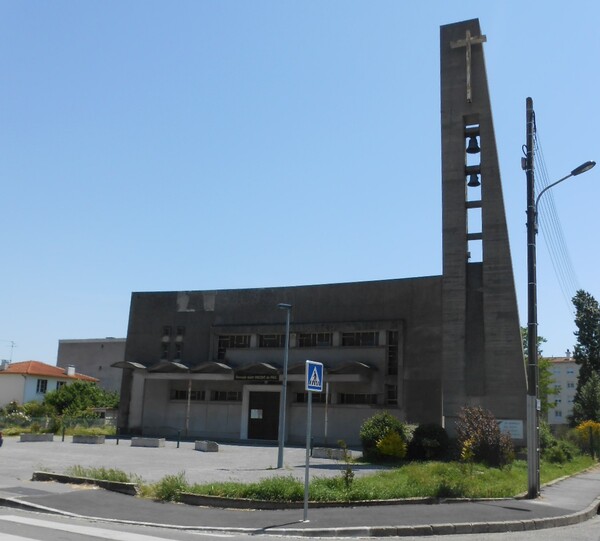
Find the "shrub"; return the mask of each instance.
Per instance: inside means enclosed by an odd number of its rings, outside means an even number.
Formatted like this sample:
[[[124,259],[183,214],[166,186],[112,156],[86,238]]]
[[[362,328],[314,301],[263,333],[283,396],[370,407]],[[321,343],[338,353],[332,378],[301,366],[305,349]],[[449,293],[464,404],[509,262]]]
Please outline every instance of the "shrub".
[[[555,446],[551,448],[544,453],[543,457],[550,462],[559,463],[563,464],[568,461],[572,461],[579,453],[577,446],[564,440],[558,440]]]
[[[511,436],[502,433],[494,416],[488,411],[480,407],[463,407],[456,424],[459,447],[462,452],[467,446],[475,462],[481,462],[493,467],[502,467],[511,463],[514,459],[514,449]]]
[[[175,475],[168,475],[164,477],[153,486],[155,498],[161,501],[179,501],[181,493],[189,491],[189,485],[185,477],[185,472],[181,472]]]
[[[546,450],[543,455],[546,460],[552,463],[556,463],[563,464],[568,461],[567,455],[564,452],[562,448],[557,445]]]
[[[407,453],[407,446],[401,435],[396,432],[390,431],[382,438],[377,443],[376,447],[380,455],[397,459],[404,459]]]
[[[384,411],[376,414],[363,422],[360,431],[360,437],[363,449],[363,456],[369,460],[379,460],[387,458],[377,448],[378,442],[384,438],[389,433],[397,433],[406,443],[407,437],[406,425],[390,414]]]
[[[418,426],[414,432],[408,450],[410,458],[416,460],[438,460],[446,457],[449,449],[449,438],[447,432],[442,426],[435,424],[424,424]]]
[[[539,443],[540,449],[543,453],[547,450],[556,446],[558,441],[553,435],[547,422],[541,421],[539,427]]]
[[[577,442],[583,452],[589,452],[593,457],[596,451],[600,448],[600,423],[590,420],[580,423],[575,430],[577,437]]]

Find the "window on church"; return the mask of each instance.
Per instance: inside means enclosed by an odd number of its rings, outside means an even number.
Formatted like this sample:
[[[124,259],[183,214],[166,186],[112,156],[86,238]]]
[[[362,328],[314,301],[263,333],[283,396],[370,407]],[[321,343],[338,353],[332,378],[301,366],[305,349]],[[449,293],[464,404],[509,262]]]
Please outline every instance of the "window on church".
[[[342,333],[342,346],[353,346],[364,347],[379,346],[379,332],[375,331],[368,331],[366,332],[346,332]]]
[[[160,359],[163,360],[168,360],[169,357],[170,345],[168,342],[164,342],[162,343],[161,344],[161,354]]]
[[[225,359],[226,349],[249,348],[251,335],[247,334],[242,335],[219,335],[218,340],[218,359]]]
[[[188,390],[184,389],[171,389],[170,394],[170,400],[183,400],[187,401],[188,397]],[[205,398],[205,391],[199,390],[190,390],[190,401],[203,401]]]
[[[398,331],[387,331],[387,371],[388,375],[398,375]]]
[[[259,347],[264,348],[281,348],[285,347],[285,334],[265,334],[263,335],[259,335]]]
[[[365,404],[372,405],[377,404],[377,394],[351,393],[339,393],[338,398],[338,403],[347,405],[354,404]]]
[[[330,347],[332,344],[332,333],[328,332],[321,333],[299,333],[297,336],[297,345],[299,348],[318,347]]]
[[[242,402],[242,393],[238,391],[211,391],[210,396],[210,401],[233,401]]]
[[[326,404],[326,393],[322,392],[323,393],[313,392],[312,402],[318,404]],[[302,393],[296,393],[296,403],[308,403],[308,392]],[[327,402],[331,404],[331,396],[329,395]]]
[[[171,327],[169,326],[165,326],[164,325],[162,335],[164,340],[166,337],[166,339],[170,338],[171,332]]]
[[[175,345],[174,360],[181,360],[182,358],[183,344],[181,343],[176,343]]]
[[[386,405],[394,405],[394,406],[398,404],[398,390],[397,385],[385,385],[386,397]]]

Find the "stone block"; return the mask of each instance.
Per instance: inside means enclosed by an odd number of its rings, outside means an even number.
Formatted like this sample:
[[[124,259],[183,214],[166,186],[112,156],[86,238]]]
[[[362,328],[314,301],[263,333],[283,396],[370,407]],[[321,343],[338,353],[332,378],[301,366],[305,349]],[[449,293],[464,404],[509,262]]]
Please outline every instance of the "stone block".
[[[20,436],[20,442],[52,442],[54,438],[54,434],[50,433],[22,433]]]
[[[351,457],[351,451],[346,450],[339,448],[314,447],[312,451],[312,458],[323,458],[339,460],[345,460],[347,454],[349,459]]]
[[[141,437],[133,437],[131,440],[131,447],[165,447],[165,438]]]
[[[105,435],[73,435],[72,441],[73,443],[88,444],[105,444]]]
[[[206,452],[218,452],[219,448],[218,443],[213,441],[200,440],[195,442],[195,450]]]

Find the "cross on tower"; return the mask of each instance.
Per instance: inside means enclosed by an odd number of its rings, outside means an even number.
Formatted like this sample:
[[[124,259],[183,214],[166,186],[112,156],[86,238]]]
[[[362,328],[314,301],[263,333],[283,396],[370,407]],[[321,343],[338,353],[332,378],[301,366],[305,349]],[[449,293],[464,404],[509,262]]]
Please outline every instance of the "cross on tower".
[[[467,102],[472,103],[471,76],[471,44],[480,44],[487,41],[486,35],[472,37],[470,31],[471,30],[466,30],[466,39],[450,42],[451,49],[462,47],[466,47],[466,88]]]

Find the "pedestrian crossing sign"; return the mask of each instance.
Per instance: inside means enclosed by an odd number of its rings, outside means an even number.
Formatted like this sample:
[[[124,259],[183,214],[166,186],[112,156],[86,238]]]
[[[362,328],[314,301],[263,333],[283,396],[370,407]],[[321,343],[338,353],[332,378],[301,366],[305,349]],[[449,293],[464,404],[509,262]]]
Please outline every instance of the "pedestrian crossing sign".
[[[306,382],[305,388],[307,391],[318,392],[323,392],[323,364],[315,361],[307,360],[306,363]]]

